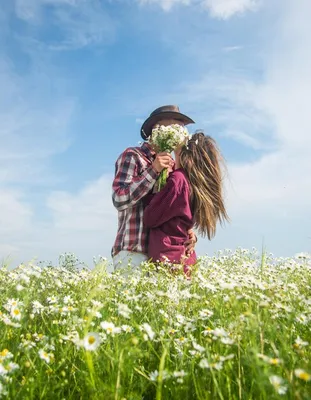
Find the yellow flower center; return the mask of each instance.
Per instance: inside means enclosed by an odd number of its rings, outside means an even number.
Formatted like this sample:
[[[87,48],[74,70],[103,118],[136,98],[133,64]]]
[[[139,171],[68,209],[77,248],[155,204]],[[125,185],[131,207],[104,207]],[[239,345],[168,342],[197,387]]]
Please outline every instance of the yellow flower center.
[[[90,336],[88,339],[88,341],[90,345],[94,344],[96,340],[94,336]]]
[[[3,357],[7,357],[5,356],[9,353],[8,349],[4,349],[1,353],[0,351],[0,356]]]
[[[305,381],[307,381],[311,380],[311,375],[306,372],[303,372],[299,374],[299,378]]]

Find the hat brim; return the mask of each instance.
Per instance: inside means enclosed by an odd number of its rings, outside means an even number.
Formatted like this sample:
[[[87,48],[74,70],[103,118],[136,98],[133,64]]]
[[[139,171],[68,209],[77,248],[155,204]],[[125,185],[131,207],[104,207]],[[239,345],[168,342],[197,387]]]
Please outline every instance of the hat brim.
[[[164,111],[162,112],[151,116],[146,119],[141,128],[141,137],[145,140],[147,140],[151,134],[153,126],[159,121],[165,119],[174,119],[183,122],[185,126],[186,125],[193,123],[195,123],[192,119],[185,115],[176,111],[177,112],[171,111]]]

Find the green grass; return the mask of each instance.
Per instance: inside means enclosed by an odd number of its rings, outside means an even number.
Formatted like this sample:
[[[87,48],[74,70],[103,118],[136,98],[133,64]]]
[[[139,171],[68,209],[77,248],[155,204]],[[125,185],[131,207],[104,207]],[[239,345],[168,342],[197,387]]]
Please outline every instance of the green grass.
[[[32,264],[20,266],[14,270],[0,269],[0,398],[11,399],[103,399],[107,400],[178,399],[186,400],[227,399],[311,399],[311,263],[308,255],[289,259],[276,259],[268,255],[262,256],[253,251],[240,250],[221,252],[215,257],[200,259],[190,282],[181,275],[173,276],[164,268],[157,272],[154,266],[146,263],[142,272],[125,277],[120,274],[107,274],[104,263],[91,270],[76,270],[72,264],[63,262],[61,267],[40,267]]]

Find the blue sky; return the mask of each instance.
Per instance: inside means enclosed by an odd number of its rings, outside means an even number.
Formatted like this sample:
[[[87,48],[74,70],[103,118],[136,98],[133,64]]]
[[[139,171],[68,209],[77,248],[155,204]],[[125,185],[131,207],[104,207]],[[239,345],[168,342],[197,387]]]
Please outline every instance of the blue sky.
[[[217,233],[214,240],[199,239],[198,254],[212,253],[219,249],[241,247],[261,247],[263,238],[268,250],[284,256],[311,249],[311,156],[311,116],[309,110],[311,55],[311,2],[301,0],[299,7],[289,0],[113,0],[0,0],[0,256],[9,258],[13,264],[37,257],[42,260],[56,260],[59,253],[74,252],[84,260],[90,261],[93,255],[109,256],[116,229],[117,217],[111,203],[111,185],[116,157],[127,147],[138,143],[140,125],[153,109],[164,104],[177,104],[197,122],[190,130],[202,128],[217,140],[227,161],[226,196],[231,223]]]

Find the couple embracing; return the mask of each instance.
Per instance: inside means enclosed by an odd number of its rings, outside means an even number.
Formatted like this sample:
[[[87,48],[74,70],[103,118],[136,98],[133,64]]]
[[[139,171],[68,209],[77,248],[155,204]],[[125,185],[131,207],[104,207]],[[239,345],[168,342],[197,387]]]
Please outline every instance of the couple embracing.
[[[196,262],[195,246],[197,239],[193,229],[197,229],[198,233],[211,239],[215,234],[217,223],[228,219],[224,203],[222,191],[221,156],[214,140],[202,132],[187,136],[184,141],[174,148],[175,161],[168,151],[160,151],[152,139],[161,127],[164,131],[171,128],[172,132],[179,127],[183,127],[195,121],[180,112],[178,106],[164,106],[153,111],[141,127],[141,135],[144,141],[140,147],[132,147],[125,150],[116,161],[112,195],[113,203],[118,211],[118,227],[117,236],[112,251],[114,270],[131,265],[132,269],[138,268],[143,261],[168,262],[172,266],[181,264],[186,275],[190,275],[191,268]],[[164,171],[170,171],[165,185],[159,191],[159,183]]]

